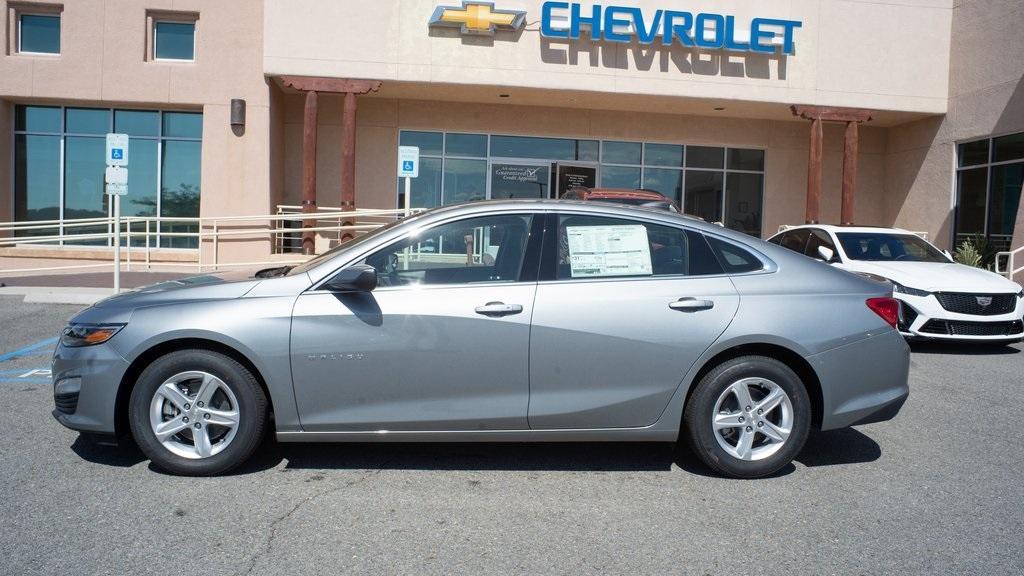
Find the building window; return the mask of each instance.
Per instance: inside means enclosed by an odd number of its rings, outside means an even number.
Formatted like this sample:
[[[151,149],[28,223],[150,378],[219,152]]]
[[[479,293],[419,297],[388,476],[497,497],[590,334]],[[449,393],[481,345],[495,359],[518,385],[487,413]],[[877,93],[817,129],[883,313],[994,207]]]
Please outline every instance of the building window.
[[[61,18],[59,13],[47,13],[43,14],[31,13],[18,13],[17,18],[18,29],[17,34],[17,52],[27,54],[43,54],[60,55]]]
[[[411,183],[411,208],[428,208],[459,202],[501,197],[550,197],[555,185],[551,176],[558,162],[584,163],[598,168],[598,185],[607,188],[643,188],[655,190],[676,201],[686,212],[755,236],[761,236],[764,175],[764,150],[659,143],[499,135],[401,130],[399,145],[420,147],[420,174]],[[404,182],[398,182],[398,207],[404,207]],[[503,177],[500,194],[494,182],[497,177]],[[510,178],[515,181],[515,188],[509,184]]]
[[[1024,180],[1024,132],[958,144],[957,152],[956,207],[955,243],[959,245],[966,238],[984,238],[993,251],[1002,251],[1010,249]]]
[[[107,233],[106,224],[91,226],[73,225],[75,219],[110,217],[111,207],[104,191],[105,135],[111,132],[128,134],[130,139],[129,192],[120,202],[123,216],[197,218],[199,214],[202,127],[202,113],[165,111],[17,105],[15,109],[14,204],[16,221],[59,221],[52,229],[24,231],[23,235],[86,234]],[[198,231],[198,224],[187,221],[152,224],[152,245],[179,248],[197,248],[196,238],[168,234]],[[69,244],[108,245],[107,239],[64,241]],[[144,238],[135,238],[132,245],[144,245]]]
[[[148,11],[147,16],[147,27],[149,31],[148,54],[146,59],[160,61],[185,62],[196,61],[196,33],[199,13],[188,12]]]

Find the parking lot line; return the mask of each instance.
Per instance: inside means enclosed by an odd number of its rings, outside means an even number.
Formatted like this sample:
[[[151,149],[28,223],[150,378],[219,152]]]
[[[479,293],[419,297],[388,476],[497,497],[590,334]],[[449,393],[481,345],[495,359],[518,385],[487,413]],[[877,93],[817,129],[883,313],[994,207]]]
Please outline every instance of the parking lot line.
[[[2,354],[0,354],[0,362],[10,360],[14,358],[45,353],[43,351],[35,352],[57,342],[58,338],[54,337],[40,341],[13,351]]]

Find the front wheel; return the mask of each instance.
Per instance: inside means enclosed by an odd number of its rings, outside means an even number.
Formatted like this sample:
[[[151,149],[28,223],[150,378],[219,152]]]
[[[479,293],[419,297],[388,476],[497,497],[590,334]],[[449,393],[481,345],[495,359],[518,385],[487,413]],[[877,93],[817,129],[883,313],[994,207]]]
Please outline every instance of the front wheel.
[[[804,445],[809,431],[811,416],[809,396],[799,377],[786,365],[775,359],[762,356],[744,356],[727,361],[710,371],[697,385],[684,411],[684,431],[690,448],[705,464],[723,475],[738,478],[756,478],[772,474],[791,462]]]
[[[224,473],[241,464],[251,456],[262,440],[267,419],[267,404],[264,392],[252,373],[234,359],[216,352],[198,349],[174,351],[157,359],[142,372],[132,392],[129,408],[129,419],[133,435],[138,445],[156,466],[175,474],[202,476]]]

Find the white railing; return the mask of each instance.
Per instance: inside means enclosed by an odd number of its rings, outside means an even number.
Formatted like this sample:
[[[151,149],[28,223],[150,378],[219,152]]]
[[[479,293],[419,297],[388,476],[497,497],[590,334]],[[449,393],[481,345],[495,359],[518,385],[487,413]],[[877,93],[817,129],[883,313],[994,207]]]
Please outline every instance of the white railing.
[[[1004,275],[1012,281],[1014,276],[1020,273],[1024,273],[1024,263],[1019,267],[1016,266],[1017,256],[1020,255],[1024,256],[1024,245],[1013,250],[998,252],[995,257],[994,264],[994,269],[997,274]],[[1000,262],[1005,256],[1006,268],[1000,268]]]
[[[60,249],[58,254],[45,256],[52,259],[75,258],[75,251],[91,248],[106,249],[119,242],[127,255],[122,265],[131,271],[133,254],[142,251],[142,267],[194,267],[199,271],[223,268],[296,263],[304,262],[309,257],[297,254],[291,259],[269,258],[264,260],[240,262],[236,261],[222,262],[220,258],[220,241],[244,238],[269,238],[274,253],[285,253],[282,237],[295,236],[301,239],[303,233],[311,231],[338,241],[345,235],[360,235],[413,213],[421,211],[359,209],[344,212],[339,209],[322,209],[312,213],[301,213],[301,207],[279,206],[277,214],[209,217],[150,217],[130,216],[122,217],[120,230],[115,230],[114,218],[96,218],[17,222],[0,222],[0,247],[40,245]],[[112,263],[81,264],[15,269],[4,269],[5,273],[22,273],[112,267]],[[195,247],[185,249],[159,246],[165,238],[194,239]],[[163,250],[162,255],[173,253],[195,253],[195,260],[166,259],[153,261],[153,250]],[[74,245],[85,241],[101,241],[97,246]],[[185,232],[169,231],[183,226],[194,228]],[[313,221],[315,226],[302,227],[303,221]],[[102,232],[93,232],[88,228],[107,228]],[[299,227],[287,227],[295,221]],[[35,235],[26,236],[25,231]]]

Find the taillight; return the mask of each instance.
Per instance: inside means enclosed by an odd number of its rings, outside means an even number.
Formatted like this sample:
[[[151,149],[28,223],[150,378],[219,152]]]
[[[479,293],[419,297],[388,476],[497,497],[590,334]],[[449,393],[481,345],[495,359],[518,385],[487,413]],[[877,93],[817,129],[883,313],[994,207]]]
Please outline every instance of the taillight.
[[[889,297],[875,297],[866,300],[866,305],[887,323],[895,329],[897,326],[899,315],[899,304],[896,299]]]

